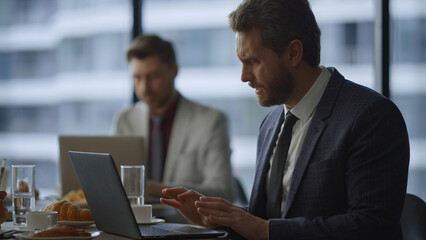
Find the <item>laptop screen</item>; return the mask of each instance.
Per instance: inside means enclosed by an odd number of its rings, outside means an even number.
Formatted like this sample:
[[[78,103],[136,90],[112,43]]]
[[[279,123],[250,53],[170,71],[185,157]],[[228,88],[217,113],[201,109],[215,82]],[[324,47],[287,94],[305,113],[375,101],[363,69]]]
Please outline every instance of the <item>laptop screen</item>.
[[[116,168],[110,154],[94,153],[82,153],[69,151],[70,156],[90,209],[98,229],[105,232],[137,239],[141,239],[141,235],[135,218],[129,203]]]
[[[145,165],[145,157],[143,147],[143,138],[136,136],[59,136],[60,160],[61,180],[62,196],[72,190],[77,190],[81,187],[72,166],[68,153],[70,151],[110,153],[114,159],[115,164],[118,169],[120,165]]]

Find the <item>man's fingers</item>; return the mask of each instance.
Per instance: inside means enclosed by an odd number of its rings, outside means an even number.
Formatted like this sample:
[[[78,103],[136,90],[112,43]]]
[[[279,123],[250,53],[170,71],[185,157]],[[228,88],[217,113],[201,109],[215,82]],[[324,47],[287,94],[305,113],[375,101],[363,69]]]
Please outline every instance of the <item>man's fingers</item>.
[[[187,198],[194,198],[199,199],[202,195],[198,193],[197,192],[192,190],[189,190],[183,193],[178,195],[177,198],[183,200]]]
[[[208,217],[213,215],[216,216],[223,216],[227,213],[225,212],[219,211],[211,209],[201,208],[197,208],[198,213],[199,213],[204,216]]]
[[[218,202],[222,203],[227,206],[230,207],[232,207],[235,206],[226,200],[222,198],[218,197],[208,197],[202,196],[200,199],[201,202]]]
[[[163,195],[167,197],[167,198],[176,199],[177,197],[177,195],[174,195],[165,193],[165,192],[166,191],[162,190]]]
[[[198,208],[212,210],[216,210],[226,212],[228,213],[233,211],[233,205],[229,206],[225,203],[221,202],[208,202],[196,201],[194,205]]]
[[[189,190],[185,189],[187,188],[181,187],[177,187],[173,188],[167,188],[162,190],[169,194],[181,194]]]
[[[166,196],[170,198],[177,198],[177,195],[181,194],[188,191],[186,188],[181,187],[178,187],[174,188],[166,188],[162,190],[162,193]]]
[[[160,202],[163,204],[168,205],[170,206],[178,209],[182,207],[182,204],[177,201],[172,199],[168,199],[160,198]]]

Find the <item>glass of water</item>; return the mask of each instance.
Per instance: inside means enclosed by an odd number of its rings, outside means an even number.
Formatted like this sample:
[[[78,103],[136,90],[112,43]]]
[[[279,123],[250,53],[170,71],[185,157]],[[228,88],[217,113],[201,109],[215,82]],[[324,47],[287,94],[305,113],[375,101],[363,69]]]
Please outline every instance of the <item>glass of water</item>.
[[[131,204],[144,205],[144,191],[145,173],[145,169],[144,165],[121,165],[121,180],[129,200],[129,203]]]
[[[26,227],[26,213],[28,212],[35,211],[35,189],[34,185],[35,169],[35,165],[12,165],[12,195],[13,217],[13,224],[15,229],[19,229],[21,227]]]

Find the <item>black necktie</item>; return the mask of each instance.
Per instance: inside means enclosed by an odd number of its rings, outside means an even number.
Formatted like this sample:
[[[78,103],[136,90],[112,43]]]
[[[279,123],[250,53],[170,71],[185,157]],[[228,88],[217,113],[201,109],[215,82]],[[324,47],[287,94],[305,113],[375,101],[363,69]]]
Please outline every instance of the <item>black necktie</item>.
[[[266,215],[267,219],[274,218],[281,218],[282,192],[282,188],[283,176],[285,168],[285,164],[287,157],[292,135],[292,130],[293,126],[297,119],[291,112],[287,112],[285,119],[284,128],[281,134],[276,147],[275,153],[272,164],[271,169],[270,179],[268,187],[269,187],[267,198]]]
[[[152,118],[153,124],[152,149],[150,167],[149,167],[151,175],[152,180],[161,182],[162,180],[163,170],[164,141],[163,126],[162,128],[164,118],[162,116],[158,115],[154,115]]]

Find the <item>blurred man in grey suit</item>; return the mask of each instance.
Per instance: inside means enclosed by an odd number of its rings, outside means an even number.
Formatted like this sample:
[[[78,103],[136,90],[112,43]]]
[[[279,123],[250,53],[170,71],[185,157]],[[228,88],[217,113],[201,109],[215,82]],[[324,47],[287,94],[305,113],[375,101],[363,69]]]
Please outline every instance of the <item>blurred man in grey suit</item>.
[[[162,196],[161,190],[166,187],[179,186],[184,186],[195,189],[203,194],[211,196],[220,196],[232,202],[230,151],[230,143],[226,118],[224,114],[211,108],[197,104],[185,98],[175,88],[175,78],[178,73],[174,50],[172,44],[156,36],[139,36],[135,38],[127,53],[127,59],[133,74],[135,92],[139,100],[134,106],[120,113],[116,120],[113,132],[117,135],[138,135],[146,138],[144,147],[148,161],[148,172],[147,191],[150,196],[158,197]]]
[[[241,80],[254,88],[260,104],[264,106],[279,105],[272,108],[261,125],[258,140],[256,173],[248,208],[239,208],[220,198],[205,197],[194,191],[183,188],[164,189],[163,193],[171,199],[160,199],[163,203],[173,206],[194,223],[209,226],[221,225],[228,227],[232,239],[334,239],[349,240],[402,239],[400,218],[406,191],[409,157],[409,144],[406,126],[399,110],[391,101],[374,91],[345,79],[336,69],[320,66],[320,30],[307,0],[245,0],[230,16],[230,26],[237,34],[237,54],[242,63]]]

